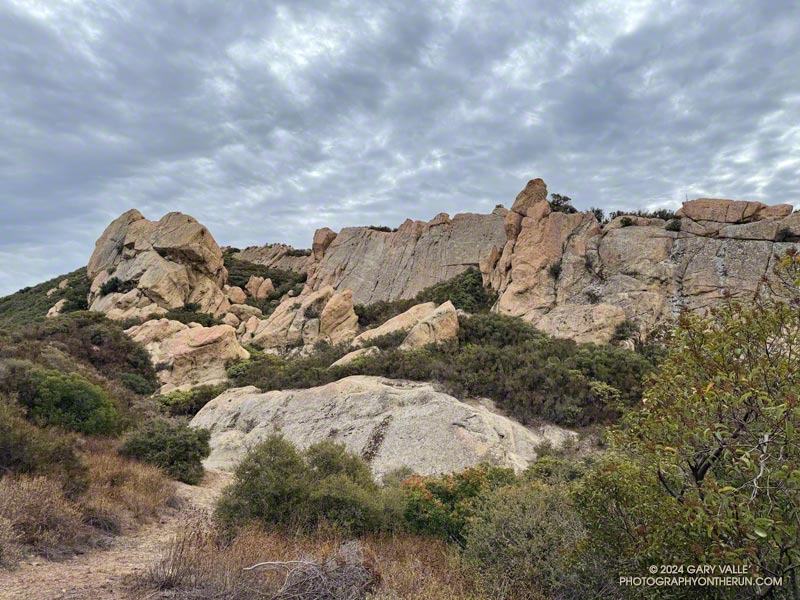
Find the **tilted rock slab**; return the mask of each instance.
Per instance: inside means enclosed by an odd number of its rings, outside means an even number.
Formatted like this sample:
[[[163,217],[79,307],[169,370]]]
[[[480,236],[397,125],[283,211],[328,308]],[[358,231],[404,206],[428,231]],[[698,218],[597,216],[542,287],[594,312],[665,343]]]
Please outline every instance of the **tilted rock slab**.
[[[208,468],[232,470],[250,448],[270,435],[279,432],[300,448],[328,439],[343,443],[352,451],[364,457],[378,478],[404,465],[421,474],[451,473],[487,461],[521,471],[535,458],[537,446],[546,440],[558,448],[565,440],[578,438],[575,433],[551,425],[530,429],[481,405],[473,406],[436,390],[432,384],[355,375],[320,387],[303,390],[285,390],[262,393],[253,386],[228,390],[204,406],[191,422],[191,426],[210,429],[212,453],[204,463]]]
[[[125,330],[130,337],[144,346],[157,370],[157,374],[162,385],[159,393],[166,393],[176,390],[186,390],[202,385],[215,385],[227,381],[226,366],[230,362],[249,358],[250,354],[238,343],[235,329],[228,325],[205,327],[195,323],[190,325],[167,319],[156,319]]]
[[[148,221],[137,210],[130,210],[119,217],[109,225],[98,240],[87,267],[87,275],[92,281],[89,299],[91,310],[103,312],[112,319],[148,318],[191,303],[197,303],[202,311],[220,316],[228,310],[230,303],[223,289],[227,277],[222,252],[209,231],[192,217],[177,212],[169,213],[158,221]],[[124,290],[102,295],[102,285],[114,277],[122,282]]]
[[[775,259],[800,240],[800,213],[793,213],[791,204],[770,206],[757,202],[710,199],[699,199],[684,203],[679,231],[668,230],[664,221],[633,216],[616,218],[602,229],[592,212],[569,214],[553,212],[547,200],[547,187],[542,179],[533,179],[519,195],[505,219],[506,242],[492,250],[481,264],[484,282],[501,294],[494,311],[521,317],[546,333],[583,342],[608,343],[619,324],[628,318],[638,323],[643,334],[653,329],[661,320],[677,315],[681,309],[704,310],[721,301],[728,293],[745,300],[753,299],[763,276],[770,276]]]
[[[355,304],[366,304],[403,298],[412,298],[425,288],[456,276],[470,267],[476,267],[493,246],[504,242],[503,221],[506,210],[499,208],[489,215],[459,214],[452,218],[443,213],[429,222],[407,220],[394,232],[385,232],[363,227],[344,228],[336,236],[329,228],[315,234],[312,260],[307,264],[308,284],[315,291],[331,285],[336,289],[351,289]]]
[[[428,302],[415,305],[406,311],[388,320],[379,326],[365,331],[357,336],[353,341],[353,347],[359,347],[367,345],[376,338],[397,332],[404,331],[408,332],[421,321],[429,316],[438,308],[434,302]]]
[[[439,306],[431,313],[415,325],[408,334],[400,346],[399,350],[411,350],[421,348],[429,344],[443,342],[457,338],[459,329],[458,314],[451,301],[447,301]]]
[[[271,268],[300,273],[305,273],[307,269],[307,264],[312,260],[310,255],[299,253],[296,249],[289,245],[276,243],[263,246],[253,246],[234,253],[233,257],[241,260],[265,266]]]

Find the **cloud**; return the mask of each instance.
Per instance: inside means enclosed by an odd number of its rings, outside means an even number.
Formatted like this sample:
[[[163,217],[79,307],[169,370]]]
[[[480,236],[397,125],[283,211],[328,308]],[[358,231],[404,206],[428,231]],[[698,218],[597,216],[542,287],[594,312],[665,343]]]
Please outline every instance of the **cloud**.
[[[227,3],[208,1],[79,2],[0,0],[0,204],[0,295],[84,265],[96,239],[110,220],[132,206],[154,219],[171,210],[187,211],[209,227],[220,243],[240,246],[280,241],[307,247],[315,227],[375,224],[397,225],[407,217],[427,219],[440,212],[490,211],[497,202],[508,205],[530,177],[544,177],[552,191],[569,194],[580,208],[629,209],[677,205],[686,197],[709,196],[800,203],[800,38],[800,7],[792,1],[697,4],[689,1],[484,2],[461,0],[373,4],[355,2]]]

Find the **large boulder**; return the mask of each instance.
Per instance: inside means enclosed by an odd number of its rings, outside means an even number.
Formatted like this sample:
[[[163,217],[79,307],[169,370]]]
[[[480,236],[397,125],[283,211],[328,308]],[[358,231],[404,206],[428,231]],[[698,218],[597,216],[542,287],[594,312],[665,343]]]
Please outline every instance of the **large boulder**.
[[[410,350],[420,348],[432,343],[439,343],[457,338],[459,329],[458,314],[451,301],[447,301],[439,306],[430,314],[415,325],[409,332],[400,346],[400,350]]]
[[[353,341],[353,346],[358,347],[367,345],[375,339],[383,336],[402,331],[408,332],[421,321],[429,316],[438,308],[434,302],[428,302],[415,305],[406,311],[388,320],[379,326],[365,331],[357,336]]]
[[[227,276],[222,253],[208,229],[189,216],[179,213],[169,213],[158,221],[148,221],[137,210],[130,210],[112,222],[98,240],[87,267],[87,275],[92,281],[89,299],[91,310],[100,311],[115,319],[146,318],[189,304],[197,304],[200,311],[222,316],[231,305],[223,289]]]
[[[191,426],[210,429],[212,453],[205,463],[208,468],[232,470],[251,447],[275,432],[302,448],[327,438],[343,443],[352,451],[364,457],[378,477],[401,467],[408,467],[420,474],[450,473],[487,461],[522,471],[535,458],[537,447],[545,441],[559,447],[565,440],[577,439],[575,433],[553,426],[526,428],[509,418],[496,414],[482,404],[471,405],[436,390],[432,384],[387,379],[379,377],[353,376],[316,388],[261,393],[256,387],[248,387],[228,390],[204,406],[191,422]]]
[[[227,324],[208,327],[186,325],[177,321],[165,319],[156,319],[127,329],[126,333],[133,339],[143,345],[150,355],[162,386],[160,392],[164,394],[177,389],[186,390],[202,385],[215,385],[227,381],[226,368],[227,364],[236,360],[247,359],[250,355],[237,341],[235,329]]]
[[[245,287],[246,291],[255,299],[265,299],[276,290],[271,279],[253,275],[251,275]]]
[[[359,348],[348,353],[331,364],[329,368],[345,366],[357,360],[380,354],[380,349],[375,346],[369,346],[367,347]]]

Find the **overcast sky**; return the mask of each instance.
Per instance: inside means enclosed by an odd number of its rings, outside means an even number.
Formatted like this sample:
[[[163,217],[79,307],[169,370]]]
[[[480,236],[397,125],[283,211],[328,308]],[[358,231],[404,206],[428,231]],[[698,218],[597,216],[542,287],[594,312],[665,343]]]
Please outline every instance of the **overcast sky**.
[[[170,211],[186,211],[208,226],[220,244],[242,246],[280,241],[307,248],[315,228],[373,224],[396,226],[407,217],[427,220],[439,212],[489,212],[498,202],[509,206],[530,177],[543,177],[552,191],[572,196],[577,207],[632,208],[675,207],[686,197],[710,196],[800,204],[800,2],[771,0],[570,2],[565,0],[504,2],[458,0],[385,2],[226,2],[0,0],[0,295],[84,265],[106,224],[132,206],[153,220]]]

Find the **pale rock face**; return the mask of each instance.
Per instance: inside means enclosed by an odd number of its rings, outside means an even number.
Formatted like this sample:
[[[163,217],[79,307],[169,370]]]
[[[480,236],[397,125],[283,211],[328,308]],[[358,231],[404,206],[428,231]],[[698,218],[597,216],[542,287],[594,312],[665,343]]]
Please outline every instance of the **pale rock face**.
[[[223,324],[229,325],[234,328],[237,328],[241,322],[239,318],[235,314],[231,313],[226,313],[222,320]]]
[[[352,451],[365,457],[375,474],[380,477],[400,467],[408,467],[420,474],[450,473],[487,461],[522,471],[536,456],[536,447],[546,440],[558,447],[568,440],[578,439],[574,432],[551,426],[529,429],[480,405],[471,405],[436,390],[432,384],[363,376],[352,376],[317,388],[260,393],[255,386],[228,390],[207,404],[192,420],[191,426],[210,429],[212,453],[204,464],[209,468],[233,470],[249,448],[278,431],[301,449],[326,438],[343,443]]]
[[[430,302],[415,305],[403,313],[388,320],[378,327],[365,331],[356,337],[353,341],[353,347],[359,347],[367,345],[376,338],[400,331],[409,331],[421,321],[433,313],[437,308],[435,303]]]
[[[186,390],[202,385],[216,385],[227,381],[226,365],[233,361],[249,358],[249,353],[239,345],[234,328],[228,325],[205,327],[195,323],[188,325],[167,319],[149,320],[141,325],[130,328],[125,331],[130,337],[144,346],[157,370],[158,377],[162,385],[159,393],[166,393],[176,390]]]
[[[358,359],[380,354],[380,349],[374,346],[368,346],[370,347],[361,348],[352,351],[342,357],[330,365],[330,368],[347,365]]]
[[[494,246],[504,241],[503,221],[506,210],[498,209],[490,215],[460,214],[452,218],[442,213],[429,222],[407,221],[395,232],[384,232],[362,227],[345,228],[334,236],[328,230],[323,238],[318,231],[311,261],[307,265],[309,287],[315,291],[331,286],[338,290],[351,289],[355,304],[366,304],[403,298],[412,298],[425,288],[453,277],[471,267],[477,267]]]
[[[448,301],[439,306],[429,315],[420,321],[413,327],[400,346],[400,350],[408,350],[420,348],[432,343],[438,343],[457,338],[459,326],[457,312],[452,302]]]
[[[608,304],[584,305],[567,304],[556,307],[536,321],[536,328],[554,337],[572,339],[578,343],[606,343],[610,341],[615,333],[616,327],[626,319],[625,311],[620,307]]]
[[[92,280],[89,309],[106,313],[110,318],[119,319],[150,316],[191,303],[200,304],[200,311],[222,316],[231,305],[222,288],[227,278],[221,251],[208,230],[193,218],[180,213],[169,213],[158,221],[148,221],[135,209],[123,214],[109,225],[98,240],[87,268],[87,274]],[[116,277],[122,282],[122,290],[101,296],[102,284]]]
[[[302,346],[311,346],[321,341],[333,344],[352,341],[357,331],[357,316],[354,311],[351,293],[347,290],[337,292],[330,286],[315,292],[308,292],[296,297],[286,297],[268,318],[259,322],[255,331],[247,331],[242,338],[242,343],[250,343],[265,349],[285,350]]]
[[[242,321],[248,320],[252,316],[258,317],[262,316],[262,312],[259,308],[245,304],[235,304],[230,307],[229,312],[237,317]]]
[[[66,299],[62,298],[55,303],[47,312],[46,317],[50,317],[50,318],[58,316],[62,311],[66,303]]]

